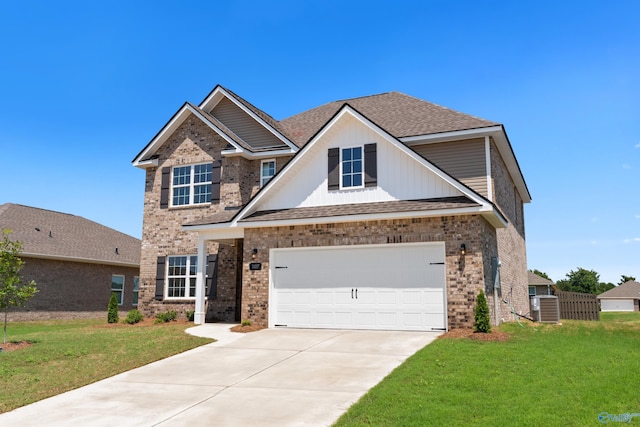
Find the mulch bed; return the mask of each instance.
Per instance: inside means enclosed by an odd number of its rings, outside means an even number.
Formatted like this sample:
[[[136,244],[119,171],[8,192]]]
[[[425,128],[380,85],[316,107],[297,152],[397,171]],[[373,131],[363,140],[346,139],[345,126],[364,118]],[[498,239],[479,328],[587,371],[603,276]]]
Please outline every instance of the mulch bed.
[[[488,333],[483,333],[475,332],[471,329],[453,329],[440,336],[439,338],[444,339],[469,339],[479,341],[485,341],[502,342],[506,341],[510,339],[510,335],[506,333],[499,331],[492,331]]]
[[[0,343],[0,347],[2,350],[2,352],[9,352],[19,350],[25,348],[26,348],[32,345],[32,343],[28,341],[20,341],[18,342],[14,342]]]
[[[241,326],[243,325],[237,325],[229,329],[233,332],[237,332],[244,333],[252,332],[260,330],[265,328],[263,326],[255,325]]]

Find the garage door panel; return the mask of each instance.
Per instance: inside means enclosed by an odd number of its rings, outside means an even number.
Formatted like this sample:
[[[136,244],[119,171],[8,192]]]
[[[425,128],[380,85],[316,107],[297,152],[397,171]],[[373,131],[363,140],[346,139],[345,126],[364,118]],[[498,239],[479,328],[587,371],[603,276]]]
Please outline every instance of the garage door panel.
[[[273,250],[271,264],[282,268],[271,269],[273,287],[272,300],[276,324],[301,327],[426,330],[446,328],[444,243],[434,244],[402,244],[367,246],[353,246],[336,248],[304,248]]]
[[[600,300],[602,311],[635,311],[634,303],[634,299],[602,299]]]

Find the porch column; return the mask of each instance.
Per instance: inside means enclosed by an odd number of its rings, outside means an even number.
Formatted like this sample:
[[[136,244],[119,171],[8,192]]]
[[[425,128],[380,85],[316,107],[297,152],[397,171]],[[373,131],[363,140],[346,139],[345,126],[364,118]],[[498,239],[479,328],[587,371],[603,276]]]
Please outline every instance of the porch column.
[[[197,251],[197,259],[196,284],[195,304],[194,323],[197,324],[205,324],[205,274],[206,254],[205,247],[207,241],[200,237],[198,240]]]

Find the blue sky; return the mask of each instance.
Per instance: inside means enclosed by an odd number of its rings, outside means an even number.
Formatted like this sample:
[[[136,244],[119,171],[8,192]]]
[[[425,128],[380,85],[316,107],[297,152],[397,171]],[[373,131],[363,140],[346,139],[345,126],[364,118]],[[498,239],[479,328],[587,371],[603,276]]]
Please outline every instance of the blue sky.
[[[279,120],[330,101],[391,91],[398,91],[505,125],[534,201],[525,208],[529,268],[544,270],[556,281],[578,267],[597,270],[602,281],[617,283],[622,273],[640,278],[640,29],[640,2],[634,1],[481,1],[285,1],[169,2],[165,1],[53,2],[27,0],[0,5],[0,203],[11,202],[76,214],[140,238],[142,224],[144,172],[130,165],[133,158],[186,100],[198,104],[217,83],[227,87]]]

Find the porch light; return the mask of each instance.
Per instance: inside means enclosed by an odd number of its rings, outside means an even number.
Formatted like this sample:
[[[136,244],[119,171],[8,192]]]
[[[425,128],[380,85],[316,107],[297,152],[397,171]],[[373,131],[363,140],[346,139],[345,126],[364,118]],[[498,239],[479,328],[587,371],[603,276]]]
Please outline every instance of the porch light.
[[[464,256],[466,253],[466,246],[463,242],[463,244],[461,244],[460,249],[460,255]]]
[[[257,248],[253,248],[252,253],[252,259],[255,259],[256,257],[257,252],[258,254],[258,250]]]

